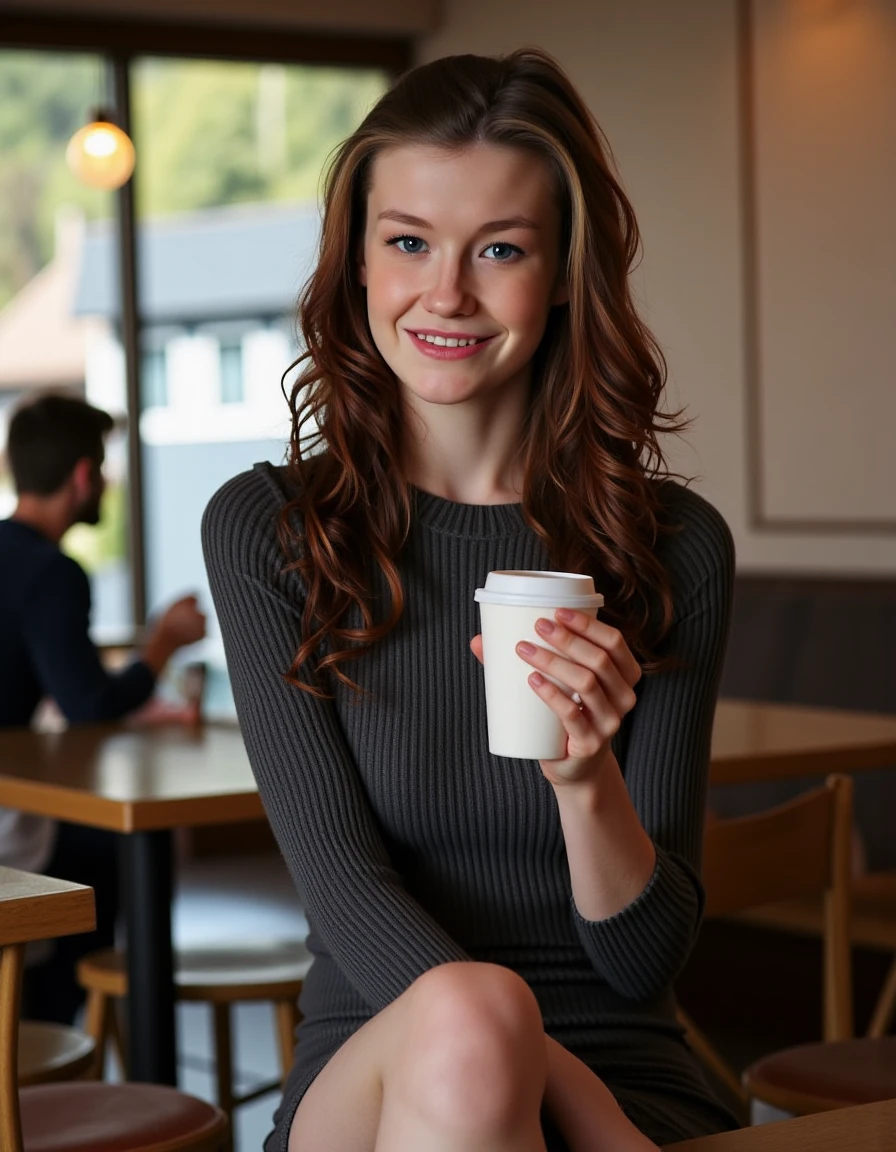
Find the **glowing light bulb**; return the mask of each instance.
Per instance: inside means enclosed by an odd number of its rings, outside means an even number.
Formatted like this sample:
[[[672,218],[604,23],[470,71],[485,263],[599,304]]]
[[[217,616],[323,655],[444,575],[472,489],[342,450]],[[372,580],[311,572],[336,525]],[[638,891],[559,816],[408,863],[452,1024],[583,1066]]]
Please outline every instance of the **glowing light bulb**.
[[[121,186],[130,178],[135,166],[135,150],[132,142],[125,132],[109,121],[99,117],[72,135],[66,149],[66,161],[76,177],[89,186],[112,191]]]

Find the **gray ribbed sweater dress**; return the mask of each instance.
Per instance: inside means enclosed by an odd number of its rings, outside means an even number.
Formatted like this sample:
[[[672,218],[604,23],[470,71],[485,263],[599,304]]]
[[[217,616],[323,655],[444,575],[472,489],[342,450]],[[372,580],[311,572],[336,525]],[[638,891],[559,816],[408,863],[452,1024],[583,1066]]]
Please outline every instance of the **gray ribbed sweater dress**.
[[[467,958],[511,967],[527,981],[541,1006],[546,1031],[600,1074],[636,1124],[658,1144],[727,1128],[734,1120],[714,1099],[675,1022],[671,983],[688,955],[699,923],[702,896],[698,875],[712,718],[728,625],[734,563],[731,537],[720,515],[698,495],[669,481],[660,489],[671,520],[683,527],[657,545],[672,580],[676,619],[666,645],[686,666],[641,679],[636,706],[616,740],[616,751],[632,800],[657,849],[657,867],[645,891],[609,920],[586,922],[574,907],[556,801],[536,762],[493,757],[488,751],[482,670],[467,647],[480,625],[473,595],[491,569],[549,568],[545,552],[516,505],[463,506],[414,489],[414,527],[400,561],[407,606],[398,628],[348,671],[368,692],[362,698],[338,686],[333,701],[318,701],[282,680],[299,645],[302,589],[295,574],[284,574],[275,521],[287,492],[285,470],[261,464],[225,484],[211,500],[203,520],[203,546],[242,731],[268,816],[288,866],[305,899],[314,961],[303,990],[296,1060],[265,1152],[286,1152],[290,1124],[303,1093],[342,1042],[433,965]],[[549,1147],[564,1147],[554,1132]]]

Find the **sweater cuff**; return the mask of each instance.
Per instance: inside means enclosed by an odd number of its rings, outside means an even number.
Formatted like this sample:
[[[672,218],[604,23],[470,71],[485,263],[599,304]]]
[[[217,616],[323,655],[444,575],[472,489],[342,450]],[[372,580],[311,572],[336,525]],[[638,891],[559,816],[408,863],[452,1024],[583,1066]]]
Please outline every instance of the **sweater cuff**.
[[[629,999],[645,1000],[668,986],[682,967],[691,949],[702,913],[703,895],[699,879],[683,860],[655,845],[656,862],[653,874],[642,892],[629,904],[611,917],[594,921],[584,919],[572,901],[573,917],[580,940],[595,969],[615,991]]]

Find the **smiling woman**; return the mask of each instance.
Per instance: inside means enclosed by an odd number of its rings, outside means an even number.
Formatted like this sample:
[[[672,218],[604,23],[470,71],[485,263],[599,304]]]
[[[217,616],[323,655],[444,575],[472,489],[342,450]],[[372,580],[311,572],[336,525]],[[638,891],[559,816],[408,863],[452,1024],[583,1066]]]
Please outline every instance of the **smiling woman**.
[[[711,506],[664,474],[658,433],[677,422],[661,412],[664,362],[632,304],[627,278],[639,244],[634,216],[609,166],[598,127],[557,64],[537,50],[501,58],[453,57],[413,70],[387,92],[337,152],[326,185],[320,257],[301,300],[300,320],[307,347],[292,396],[293,426],[288,465],[239,474],[215,495],[204,514],[203,541],[244,737],[273,829],[305,897],[314,962],[304,988],[296,1059],[266,1152],[423,1148],[437,1152],[631,1152],[732,1126],[703,1079],[677,1025],[671,983],[687,956],[701,916],[699,864],[711,724],[730,610],[733,555],[727,527]],[[492,569],[587,572],[608,603],[605,619],[562,609],[534,624],[545,645],[517,644],[530,690],[559,720],[564,755],[554,761],[490,756],[473,593]]]

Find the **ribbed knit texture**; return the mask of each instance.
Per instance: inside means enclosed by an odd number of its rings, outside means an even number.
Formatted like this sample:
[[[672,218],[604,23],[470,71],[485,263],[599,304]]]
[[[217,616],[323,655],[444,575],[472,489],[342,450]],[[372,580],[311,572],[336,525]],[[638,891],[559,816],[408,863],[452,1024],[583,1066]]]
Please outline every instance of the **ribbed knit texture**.
[[[318,701],[283,680],[298,646],[303,591],[296,574],[284,574],[275,520],[285,498],[285,470],[260,465],[227,483],[211,500],[203,522],[203,545],[242,731],[270,822],[306,905],[315,960],[303,993],[297,1061],[266,1149],[285,1152],[291,1118],[305,1089],[336,1048],[368,1018],[402,993],[420,973],[442,962],[473,959],[506,965],[527,980],[541,1005],[546,1030],[601,1074],[639,1126],[660,1142],[725,1128],[730,1119],[714,1102],[676,1026],[670,985],[689,953],[699,922],[702,898],[698,877],[712,720],[728,625],[734,564],[731,537],[718,512],[691,491],[669,482],[661,489],[668,516],[682,528],[658,544],[672,582],[676,620],[665,647],[683,660],[683,668],[641,679],[637,702],[615,744],[634,807],[657,848],[657,867],[645,891],[609,920],[587,922],[575,910],[555,798],[536,762],[493,757],[488,751],[482,671],[468,648],[480,625],[473,595],[490,570],[549,568],[545,552],[516,505],[470,507],[415,490],[413,530],[400,562],[407,607],[398,628],[347,671],[367,691],[363,697],[338,687],[333,701]],[[385,598],[384,581],[373,572],[374,588]]]

